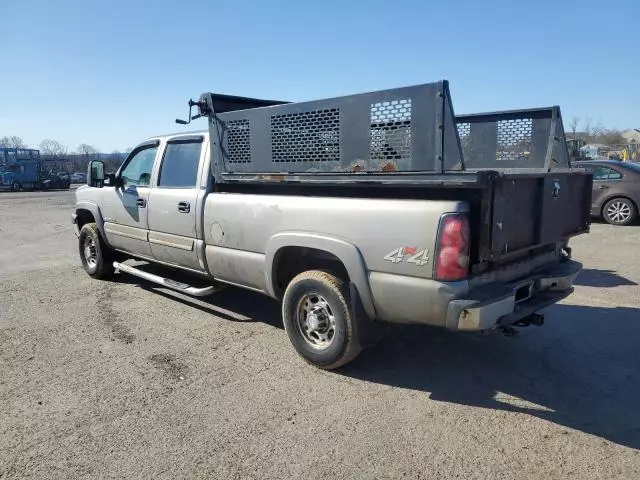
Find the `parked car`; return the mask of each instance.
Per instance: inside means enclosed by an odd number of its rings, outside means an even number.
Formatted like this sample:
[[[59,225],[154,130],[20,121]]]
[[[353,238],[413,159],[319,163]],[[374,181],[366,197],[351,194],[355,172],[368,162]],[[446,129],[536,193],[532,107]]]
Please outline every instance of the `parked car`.
[[[86,174],[81,172],[74,172],[70,177],[72,183],[85,183],[86,181]]]
[[[592,215],[601,218],[613,225],[628,225],[635,221],[638,215],[638,208],[640,204],[640,164],[610,160],[575,161],[574,165],[585,169],[593,174]]]

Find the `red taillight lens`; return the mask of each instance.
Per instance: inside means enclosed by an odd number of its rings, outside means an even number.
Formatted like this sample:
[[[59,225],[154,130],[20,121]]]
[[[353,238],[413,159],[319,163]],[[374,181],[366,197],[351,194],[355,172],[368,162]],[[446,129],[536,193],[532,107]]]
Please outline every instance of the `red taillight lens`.
[[[463,213],[447,214],[441,218],[435,262],[435,276],[436,280],[445,281],[455,281],[460,280],[466,277],[468,273],[469,259],[469,223],[467,214]]]

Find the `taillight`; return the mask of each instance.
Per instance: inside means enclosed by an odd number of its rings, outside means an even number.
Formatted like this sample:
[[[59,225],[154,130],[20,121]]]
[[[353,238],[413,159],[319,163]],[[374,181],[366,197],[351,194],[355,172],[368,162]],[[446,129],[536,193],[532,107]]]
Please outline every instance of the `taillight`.
[[[455,281],[464,279],[468,275],[469,259],[469,222],[467,213],[453,213],[443,215],[440,222],[438,238],[438,243],[436,251],[434,272],[436,280],[445,281]]]

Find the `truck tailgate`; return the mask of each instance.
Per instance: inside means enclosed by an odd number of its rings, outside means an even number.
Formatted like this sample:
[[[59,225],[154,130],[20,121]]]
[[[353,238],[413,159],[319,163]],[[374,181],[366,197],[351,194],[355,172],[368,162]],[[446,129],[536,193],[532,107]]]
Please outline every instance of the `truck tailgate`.
[[[590,201],[592,189],[592,176],[583,172],[575,171],[560,171],[534,175],[518,174],[500,176],[495,179],[490,207],[484,220],[491,220],[485,223],[484,241],[479,256],[488,260],[495,260],[541,246],[552,244],[589,231],[590,219]]]

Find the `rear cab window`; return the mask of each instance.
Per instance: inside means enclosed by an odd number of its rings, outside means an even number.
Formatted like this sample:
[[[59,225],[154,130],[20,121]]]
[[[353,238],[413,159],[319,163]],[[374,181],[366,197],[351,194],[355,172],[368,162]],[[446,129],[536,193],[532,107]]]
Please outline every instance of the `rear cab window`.
[[[161,164],[157,183],[159,188],[196,188],[203,141],[202,137],[194,138],[169,140],[166,146]]]

